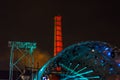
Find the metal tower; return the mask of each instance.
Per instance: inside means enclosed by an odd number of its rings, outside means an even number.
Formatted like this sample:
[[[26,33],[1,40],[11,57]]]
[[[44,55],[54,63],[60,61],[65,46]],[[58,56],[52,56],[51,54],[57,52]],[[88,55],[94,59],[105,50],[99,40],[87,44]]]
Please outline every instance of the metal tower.
[[[62,17],[60,16],[55,16],[54,19],[54,56],[56,56],[61,50],[62,52],[63,47],[62,36],[62,32],[61,27],[62,27],[61,23]]]
[[[11,47],[10,54],[10,65],[9,76],[9,80],[19,80],[23,73],[24,73],[23,68],[24,70],[25,65],[20,64],[21,62],[22,61],[28,65],[27,67],[29,67],[33,68],[34,66],[34,58],[32,52],[33,54],[33,51],[36,47],[36,43],[26,42],[21,42],[9,41],[8,44],[9,47]],[[13,76],[16,75],[14,72],[15,71],[20,74],[17,75],[17,77]],[[33,79],[33,75],[31,72],[31,79]],[[27,62],[23,59],[24,58],[28,59],[27,60]],[[16,56],[17,54],[17,58]],[[22,66],[22,70],[21,68]]]

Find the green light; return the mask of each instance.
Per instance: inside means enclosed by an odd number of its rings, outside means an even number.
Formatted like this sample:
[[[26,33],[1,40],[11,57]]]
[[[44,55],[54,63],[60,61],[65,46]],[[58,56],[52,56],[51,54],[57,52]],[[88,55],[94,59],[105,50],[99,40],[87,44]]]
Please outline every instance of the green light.
[[[68,68],[70,68],[72,64],[71,62]],[[69,72],[68,72],[65,74],[69,74]]]
[[[79,66],[79,64],[77,64],[77,65],[73,70],[71,73],[73,73],[73,71],[75,71]]]
[[[94,72],[92,71],[94,70],[90,70],[88,71],[87,71],[83,73],[77,74],[79,76],[90,73]]]
[[[9,41],[8,43],[10,48],[11,47],[14,45],[14,47],[23,48],[31,48],[31,47],[35,49],[36,47],[36,43],[28,42],[21,42],[13,41]]]
[[[88,67],[85,67],[83,68],[76,72],[78,73],[86,69]]]
[[[96,76],[92,77],[87,77],[88,79],[99,78],[101,77],[99,76]]]
[[[96,76],[88,77],[84,77],[83,75],[92,73],[93,71],[94,70],[89,70],[82,73],[78,73],[86,69],[88,67],[85,67],[76,72],[75,70],[78,68],[79,64],[78,63],[76,67],[75,65],[75,68],[73,70],[66,66],[62,64],[60,64],[62,67],[71,72],[70,74],[73,73],[72,75],[62,74],[63,75],[67,76],[66,79],[73,78],[77,78],[77,80],[79,75],[80,78],[78,79],[82,80],[86,80],[96,78],[100,78],[100,76]]]
[[[36,47],[36,43],[34,42],[21,42],[13,41],[9,41],[8,44],[9,47],[13,47],[20,48],[31,49],[29,51],[31,55],[33,51]]]

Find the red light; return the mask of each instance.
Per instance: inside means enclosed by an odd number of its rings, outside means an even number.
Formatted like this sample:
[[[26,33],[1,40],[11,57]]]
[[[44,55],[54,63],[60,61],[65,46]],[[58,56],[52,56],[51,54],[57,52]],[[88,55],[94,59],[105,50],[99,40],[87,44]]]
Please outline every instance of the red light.
[[[61,21],[57,22],[56,23],[57,26],[61,26]]]
[[[61,36],[56,36],[56,40],[58,41],[62,41],[62,40]]]
[[[60,47],[56,48],[56,52],[59,53],[62,49],[63,48]]]
[[[61,51],[63,46],[62,42],[62,38],[61,25],[61,18],[63,17],[59,16],[55,16],[54,18],[55,22],[55,33],[54,40],[55,38],[54,47],[54,56],[55,56]]]
[[[57,21],[61,21],[61,16],[55,16],[55,20]]]
[[[61,31],[56,31],[56,35],[58,36],[61,36]]]
[[[62,47],[62,42],[58,42],[57,41],[56,46],[61,47]]]
[[[61,31],[61,26],[56,26],[56,30],[58,31]]]
[[[61,67],[56,67],[57,72],[58,71],[61,71]]]

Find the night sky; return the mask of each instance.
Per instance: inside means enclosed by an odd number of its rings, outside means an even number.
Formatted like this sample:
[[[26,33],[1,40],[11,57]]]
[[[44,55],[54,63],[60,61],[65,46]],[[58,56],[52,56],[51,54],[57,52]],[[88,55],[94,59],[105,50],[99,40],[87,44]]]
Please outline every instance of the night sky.
[[[8,46],[8,41],[20,41],[37,42],[38,47],[41,51],[45,51],[52,55],[53,53],[54,25],[54,21],[53,17],[56,15],[61,15],[62,17],[62,26],[63,40],[64,48],[72,44],[77,43],[82,41],[86,41],[90,40],[94,41],[94,40],[107,42],[113,45],[120,46],[120,18],[120,10],[119,12],[120,7],[119,2],[116,0],[79,0],[77,1],[65,0],[18,0],[1,0],[0,3],[0,40],[0,69],[4,68],[2,67],[4,66],[8,66],[9,64],[9,52],[10,48]]]

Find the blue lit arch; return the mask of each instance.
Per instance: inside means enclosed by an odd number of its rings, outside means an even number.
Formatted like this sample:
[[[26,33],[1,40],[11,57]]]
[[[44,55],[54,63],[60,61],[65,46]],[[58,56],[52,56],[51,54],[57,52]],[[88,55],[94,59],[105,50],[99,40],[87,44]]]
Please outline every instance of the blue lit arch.
[[[44,80],[48,78],[51,80],[106,80],[107,78],[108,77],[114,74],[119,74],[120,69],[118,65],[114,60],[115,55],[114,52],[114,47],[105,42],[95,41],[85,41],[87,42],[83,42],[75,44],[74,44],[66,48],[55,57],[50,60],[39,70],[38,75],[38,80]],[[50,79],[51,74],[57,76],[55,77],[59,77],[56,79]],[[59,71],[57,71],[56,68],[59,67],[62,69]],[[113,55],[114,53],[114,57]]]

